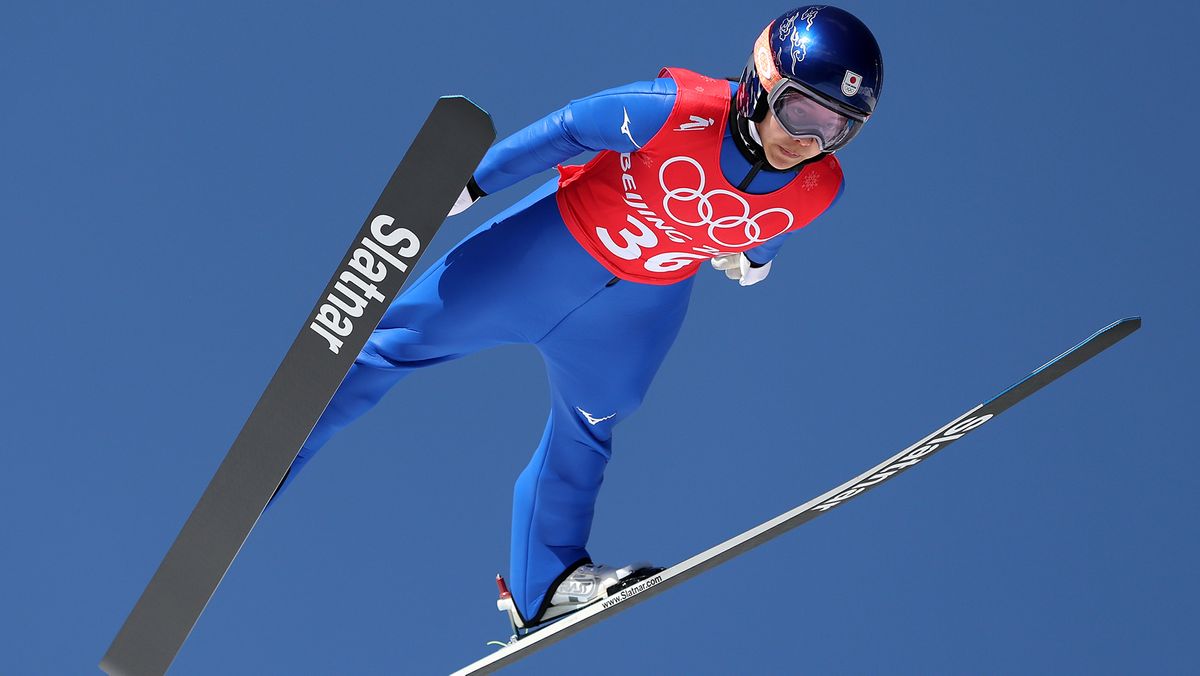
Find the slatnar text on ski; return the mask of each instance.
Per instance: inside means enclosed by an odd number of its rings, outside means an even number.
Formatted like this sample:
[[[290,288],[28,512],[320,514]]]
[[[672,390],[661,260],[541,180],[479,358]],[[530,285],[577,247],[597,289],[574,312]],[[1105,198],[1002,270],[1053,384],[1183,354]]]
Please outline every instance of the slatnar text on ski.
[[[348,269],[341,272],[332,292],[318,309],[310,328],[328,341],[330,352],[338,354],[344,339],[354,331],[353,318],[361,318],[369,302],[382,302],[386,298],[379,292],[377,284],[385,279],[388,273],[387,264],[404,273],[409,266],[399,258],[413,258],[421,249],[421,241],[411,230],[403,227],[392,228],[396,219],[387,215],[379,215],[372,220],[370,226],[371,237],[364,237],[361,241],[362,246],[354,250],[347,263]],[[402,244],[394,253],[384,247],[396,247]]]

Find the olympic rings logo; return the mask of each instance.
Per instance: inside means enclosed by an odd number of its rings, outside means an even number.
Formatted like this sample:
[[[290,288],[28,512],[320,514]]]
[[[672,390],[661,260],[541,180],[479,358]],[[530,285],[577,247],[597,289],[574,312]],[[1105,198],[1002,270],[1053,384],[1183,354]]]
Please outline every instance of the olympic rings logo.
[[[747,201],[738,193],[722,189],[705,190],[706,176],[699,162],[689,157],[678,156],[664,162],[659,171],[660,185],[665,192],[663,207],[665,214],[679,224],[692,227],[706,227],[708,236],[716,244],[734,249],[748,248],[790,230],[795,220],[791,211],[779,207],[767,209],[751,216],[751,208]],[[696,187],[668,187],[666,177],[667,169],[675,163],[684,163],[694,168],[698,180],[688,181]],[[688,212],[682,215],[676,212],[684,210],[686,204]]]

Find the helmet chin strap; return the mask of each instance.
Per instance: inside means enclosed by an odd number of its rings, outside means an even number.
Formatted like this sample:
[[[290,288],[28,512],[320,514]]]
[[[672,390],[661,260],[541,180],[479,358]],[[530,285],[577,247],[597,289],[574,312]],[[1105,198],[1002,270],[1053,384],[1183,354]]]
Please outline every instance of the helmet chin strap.
[[[757,123],[751,120],[748,120],[748,131],[750,136],[760,149],[763,146],[761,138],[757,129]]]
[[[735,144],[746,159],[750,161],[752,165],[749,171],[737,185],[738,190],[745,191],[758,173],[764,168],[774,169],[767,161],[759,133],[754,122],[735,114],[732,121],[735,129],[734,138]]]
[[[735,105],[730,107],[729,123],[732,131],[735,144],[745,159],[752,164],[756,163],[764,159],[764,155],[761,140],[756,129],[751,131],[752,122],[739,114]]]

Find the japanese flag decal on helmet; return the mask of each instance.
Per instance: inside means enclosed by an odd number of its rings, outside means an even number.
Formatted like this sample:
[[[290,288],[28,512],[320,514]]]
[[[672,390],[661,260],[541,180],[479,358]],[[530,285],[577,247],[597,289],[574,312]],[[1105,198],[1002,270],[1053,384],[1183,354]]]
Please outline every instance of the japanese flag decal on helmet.
[[[841,89],[842,93],[849,97],[853,96],[858,92],[861,82],[861,76],[853,71],[847,70],[843,79]]]

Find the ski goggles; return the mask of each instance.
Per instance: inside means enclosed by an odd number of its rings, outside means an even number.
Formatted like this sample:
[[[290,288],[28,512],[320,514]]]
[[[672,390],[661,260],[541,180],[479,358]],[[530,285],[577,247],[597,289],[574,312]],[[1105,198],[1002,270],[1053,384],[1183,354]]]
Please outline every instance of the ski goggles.
[[[837,102],[829,100],[794,80],[784,79],[777,83],[768,96],[768,102],[782,128],[793,138],[811,138],[817,141],[822,152],[831,152],[843,147],[858,133],[866,119],[861,113]]]

